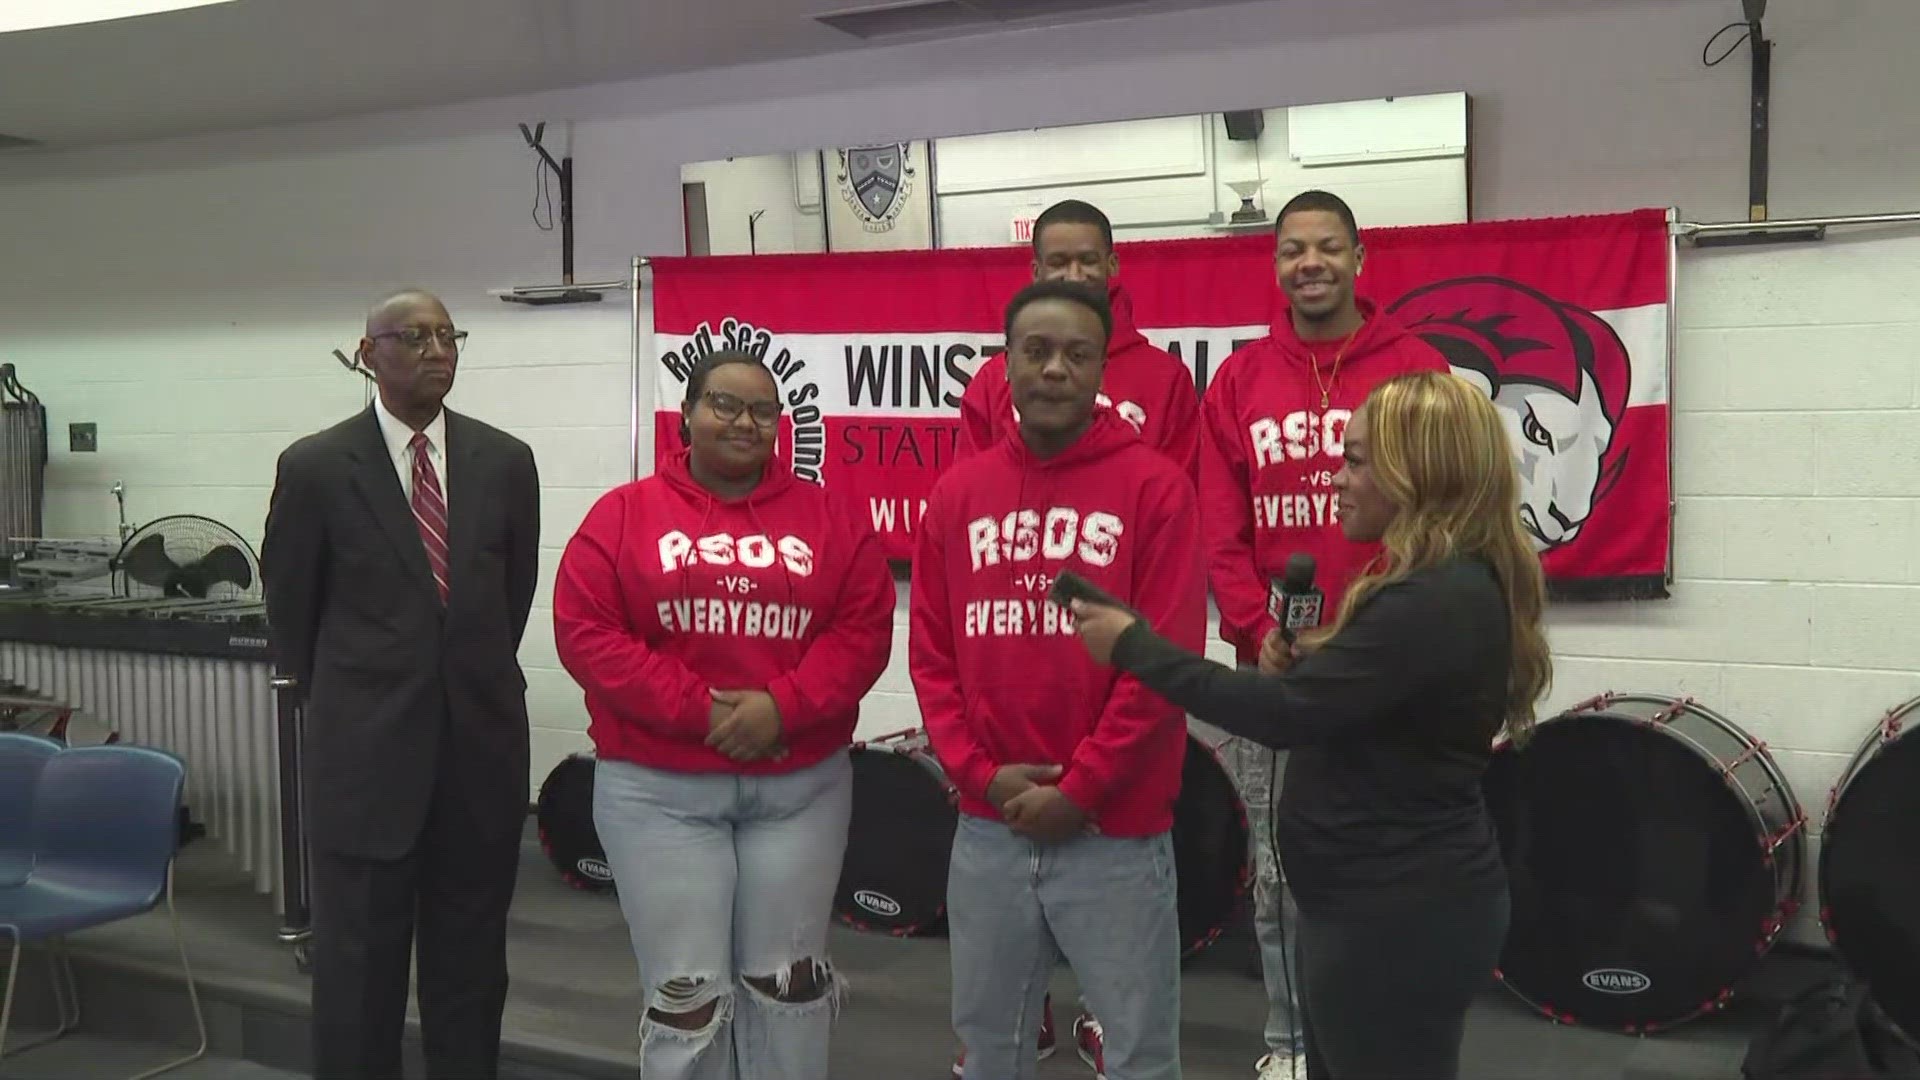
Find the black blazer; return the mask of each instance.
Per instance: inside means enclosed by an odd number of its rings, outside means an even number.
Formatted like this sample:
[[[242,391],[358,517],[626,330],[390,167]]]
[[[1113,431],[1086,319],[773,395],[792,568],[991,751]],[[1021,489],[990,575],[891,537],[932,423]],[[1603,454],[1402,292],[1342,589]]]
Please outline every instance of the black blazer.
[[[424,823],[436,781],[457,782],[479,831],[518,830],[524,822],[529,763],[525,680],[516,658],[536,588],[540,522],[538,476],[531,448],[514,437],[472,418],[446,412],[449,600],[442,605],[404,492],[372,407],[346,421],[295,442],[280,455],[262,549],[263,586],[279,672],[296,679],[306,696],[303,760],[307,832],[315,846],[349,856],[386,860],[408,854]]]

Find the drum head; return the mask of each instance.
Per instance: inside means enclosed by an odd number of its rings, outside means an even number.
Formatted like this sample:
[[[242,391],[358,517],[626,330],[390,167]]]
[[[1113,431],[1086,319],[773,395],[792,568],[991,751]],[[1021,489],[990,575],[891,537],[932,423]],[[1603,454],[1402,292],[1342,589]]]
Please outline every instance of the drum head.
[[[958,815],[941,773],[931,759],[864,746],[853,751],[853,809],[842,873],[834,901],[834,914],[849,926],[906,936],[931,931],[943,925],[949,864]]]
[[[603,892],[614,889],[613,877],[593,819],[594,756],[575,753],[559,763],[542,785],[537,807],[538,830],[544,852],[569,885],[586,891]]]
[[[1181,788],[1175,807],[1172,834],[1177,876],[1179,932],[1183,957],[1194,955],[1206,947],[1226,928],[1236,913],[1250,885],[1248,825],[1235,786],[1221,764],[1199,739],[1187,738]]]
[[[1871,985],[1873,996],[1892,1020],[1911,1037],[1920,1038],[1920,866],[1920,735],[1909,735],[1881,745],[1841,791],[1822,837],[1820,870],[1823,917],[1838,953]]]
[[[1670,733],[1603,714],[1576,713],[1540,724],[1525,751],[1506,746],[1496,753],[1483,783],[1511,879],[1512,917],[1501,965],[1501,980],[1530,1003],[1562,1019],[1641,1031],[1697,1016],[1756,962],[1756,947],[1780,899],[1747,806],[1707,761]]]

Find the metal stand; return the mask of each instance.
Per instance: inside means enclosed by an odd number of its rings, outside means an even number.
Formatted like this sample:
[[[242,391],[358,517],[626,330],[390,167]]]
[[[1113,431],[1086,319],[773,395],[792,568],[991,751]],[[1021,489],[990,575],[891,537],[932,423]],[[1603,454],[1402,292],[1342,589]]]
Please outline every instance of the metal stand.
[[[278,675],[270,681],[276,695],[279,759],[280,821],[283,892],[279,940],[291,946],[297,969],[303,973],[311,972],[311,922],[308,851],[303,818],[304,799],[302,758],[305,699],[296,679]]]

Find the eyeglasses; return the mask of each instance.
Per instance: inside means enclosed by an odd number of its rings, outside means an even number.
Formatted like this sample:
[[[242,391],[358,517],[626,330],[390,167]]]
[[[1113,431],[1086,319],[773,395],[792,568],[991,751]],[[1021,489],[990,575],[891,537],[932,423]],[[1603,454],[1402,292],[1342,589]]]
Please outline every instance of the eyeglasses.
[[[761,427],[770,427],[778,422],[783,412],[783,405],[777,400],[761,400],[749,404],[736,396],[718,391],[708,391],[703,396],[711,409],[722,420],[732,424],[744,413],[750,413],[755,424]]]
[[[404,345],[416,352],[423,352],[429,338],[435,339],[447,350],[457,352],[462,348],[468,336],[468,331],[448,329],[427,330],[417,327],[410,327],[402,330],[382,332],[369,335],[370,340],[392,337],[398,340]]]

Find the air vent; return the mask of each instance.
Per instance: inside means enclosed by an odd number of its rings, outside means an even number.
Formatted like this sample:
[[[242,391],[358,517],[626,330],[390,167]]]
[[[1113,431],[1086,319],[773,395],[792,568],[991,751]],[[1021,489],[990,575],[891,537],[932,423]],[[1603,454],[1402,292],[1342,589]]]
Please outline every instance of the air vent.
[[[0,133],[0,151],[30,147],[40,145],[38,140]]]
[[[1098,10],[1142,6],[1142,0],[959,0],[963,3],[990,15],[997,20],[1010,21],[1063,16]]]
[[[1142,0],[910,0],[904,3],[894,3],[816,16],[818,22],[864,40],[901,37],[968,29],[983,29],[1011,23],[1025,23],[1074,16],[1096,11],[1140,6]]]
[[[929,0],[917,2],[829,14],[816,17],[818,22],[853,36],[868,40],[986,25],[997,20],[959,0]]]

